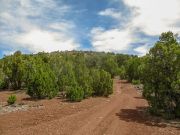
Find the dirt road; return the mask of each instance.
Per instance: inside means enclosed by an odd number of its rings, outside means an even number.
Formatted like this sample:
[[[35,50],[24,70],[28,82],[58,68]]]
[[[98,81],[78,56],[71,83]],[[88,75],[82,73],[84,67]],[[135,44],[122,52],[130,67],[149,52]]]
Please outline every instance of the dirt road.
[[[29,104],[30,103],[43,104],[45,108],[37,109],[32,109],[28,111],[22,111],[10,113],[8,114],[0,115],[0,135],[167,135],[180,135],[180,129],[160,123],[156,120],[150,117],[145,113],[145,109],[147,106],[147,102],[142,98],[140,93],[130,84],[123,81],[115,80],[114,87],[114,94],[109,97],[111,98],[93,98],[87,99],[79,103],[72,103],[64,102],[59,99],[37,101],[33,101],[26,99],[22,99],[25,103]],[[2,94],[0,93],[0,99]]]

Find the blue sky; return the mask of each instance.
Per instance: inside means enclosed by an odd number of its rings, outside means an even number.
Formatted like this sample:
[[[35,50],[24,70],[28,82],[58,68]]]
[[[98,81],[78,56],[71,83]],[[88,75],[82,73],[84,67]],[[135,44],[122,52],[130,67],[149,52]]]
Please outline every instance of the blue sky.
[[[158,39],[158,37],[161,33],[169,30],[180,34],[180,0],[100,0],[0,0],[0,57],[11,54],[17,50],[19,50],[25,53],[36,53],[42,51],[48,52],[60,50],[87,50],[135,54],[141,56],[145,55],[148,51]]]

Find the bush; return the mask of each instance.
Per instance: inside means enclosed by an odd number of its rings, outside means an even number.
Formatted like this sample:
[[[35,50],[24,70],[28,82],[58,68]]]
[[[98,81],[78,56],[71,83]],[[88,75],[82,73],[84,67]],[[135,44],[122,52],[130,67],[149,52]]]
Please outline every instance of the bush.
[[[102,62],[102,67],[101,68],[107,72],[110,73],[112,78],[116,76],[115,75],[119,74],[118,73],[118,65],[114,56],[108,55],[106,55],[108,56],[104,58]]]
[[[139,85],[140,84],[140,80],[134,80],[133,78],[132,83],[134,85]]]
[[[73,70],[72,65],[71,63],[65,63],[62,67],[62,69],[57,78],[58,78],[57,84],[59,88],[60,91],[66,91],[66,90],[69,86],[73,86],[72,87],[76,84],[76,80],[75,75]]]
[[[30,74],[28,78],[28,89],[27,94],[34,98],[42,99],[48,97],[50,99],[56,96],[58,92],[57,84],[56,83],[55,76],[51,69],[47,66],[45,65],[41,65],[41,67],[35,66],[31,73]]]
[[[100,91],[101,95],[106,96],[106,97],[113,93],[113,80],[111,79],[111,75],[107,72],[103,70],[101,70],[100,73]]]
[[[92,79],[92,85],[93,91],[93,95],[97,95],[97,91],[99,88],[100,77],[100,73],[98,69],[92,69],[90,75],[91,73]]]
[[[180,110],[179,112],[180,106],[180,75],[179,73],[180,69],[180,46],[176,39],[176,37],[172,32],[168,32],[162,34],[159,39],[160,39],[150,51],[148,57],[145,68],[144,81],[144,87],[143,94],[148,101],[149,104],[153,113],[156,114],[164,116],[165,118],[169,118],[180,117]]]
[[[110,74],[107,72],[103,70],[94,70],[93,72],[92,70],[93,85],[93,87],[94,95],[99,96],[107,96],[113,93],[113,87],[112,89],[113,84],[113,80],[111,78],[111,74]]]
[[[73,87],[69,87],[66,94],[67,98],[71,101],[73,101],[78,102],[82,100],[84,96],[84,92],[82,88],[80,87],[77,86]]]
[[[0,81],[0,89],[3,89],[8,88],[8,84],[7,81],[3,80],[4,81]]]
[[[92,90],[92,80],[91,76],[89,72],[89,70],[83,61],[82,59],[82,62],[75,63],[75,67],[74,70],[76,78],[77,84],[80,88],[81,87],[84,93],[84,98],[88,98],[88,97],[92,96],[93,91]]]
[[[2,70],[2,68],[0,68],[0,89],[3,89],[7,87],[7,81],[5,79],[5,75]],[[0,66],[3,66],[1,64],[0,62]]]
[[[141,69],[138,67],[141,65],[141,61],[140,58],[136,57],[132,57],[132,58],[128,60],[126,66],[125,65],[126,70],[126,74],[128,81],[132,82],[133,78],[135,80],[139,80],[140,78],[140,71],[137,69]]]
[[[21,89],[23,81],[24,81],[25,69],[24,61],[23,56],[20,51],[16,51],[12,56],[8,56],[4,58],[3,69],[3,71],[6,76],[5,76],[9,83],[9,87],[10,86],[15,90]]]
[[[88,97],[92,96],[93,90],[91,84],[87,81],[89,80],[84,80],[83,84],[84,83],[83,85],[80,85],[82,88],[84,92],[84,98],[88,98]]]
[[[126,79],[126,71],[124,66],[122,66],[118,69],[118,73],[120,77],[120,79]]]
[[[11,105],[15,103],[16,101],[16,95],[11,95],[9,96],[7,101],[9,105]]]

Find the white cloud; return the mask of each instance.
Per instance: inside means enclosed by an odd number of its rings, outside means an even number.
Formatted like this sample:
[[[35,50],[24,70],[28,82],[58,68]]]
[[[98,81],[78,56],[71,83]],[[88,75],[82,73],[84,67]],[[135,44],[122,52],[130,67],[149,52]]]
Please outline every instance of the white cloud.
[[[0,48],[3,48],[4,54],[8,54],[16,50],[26,50],[32,52],[45,51],[49,52],[59,50],[69,50],[76,49],[79,45],[75,38],[74,30],[76,26],[73,22],[69,21],[63,19],[63,15],[67,13],[71,10],[71,7],[63,4],[63,2],[59,7],[55,0],[2,0],[0,7],[0,24],[1,22],[0,29]],[[53,15],[58,15],[58,18],[62,21],[56,21],[52,19]],[[3,44],[7,45],[6,47],[2,46]],[[48,12],[53,13],[49,15]]]
[[[129,48],[130,50],[130,44],[135,40],[137,40],[136,37],[134,37],[132,33],[133,33],[133,28],[130,27],[128,23],[127,23],[125,27],[123,28],[119,26],[116,26],[116,28],[108,29],[104,29],[101,27],[94,27],[91,31],[91,43],[94,49],[98,51],[115,52],[121,52],[128,51]],[[108,16],[116,20],[121,22],[122,17],[123,17],[120,11],[117,10],[112,8],[108,8],[104,10],[99,12],[98,15],[104,16]]]
[[[67,32],[72,29],[75,28],[75,24],[71,23],[73,22],[69,22],[65,21],[67,22],[60,22],[56,23],[58,22],[50,24],[49,27],[55,30],[58,30],[63,32]]]
[[[97,50],[114,51],[118,51],[122,52],[122,50],[126,50],[134,48],[136,49],[130,51],[136,51],[140,56],[144,55],[148,52],[149,48],[148,45],[145,45],[137,47],[130,44],[134,43],[143,42],[148,42],[148,38],[138,37],[137,32],[136,30],[150,36],[157,36],[161,34],[162,32],[171,31],[180,34],[180,26],[176,25],[180,23],[180,1],[178,0],[123,0],[124,4],[128,7],[131,15],[128,15],[122,16],[121,13],[114,9],[110,8],[105,9],[105,10],[98,13],[98,15],[111,17],[115,19],[120,22],[118,23],[121,25],[117,25],[115,29],[111,29],[105,30],[102,28],[94,28],[91,32],[92,40],[91,40],[93,47]],[[115,2],[119,1],[120,3],[120,0],[114,0]],[[122,20],[126,22],[122,23]],[[128,19],[127,18],[127,17],[132,17]]]
[[[132,42],[133,38],[131,35],[130,31],[127,29],[122,30],[118,29],[103,30],[105,29],[98,27],[100,28],[95,28],[91,30],[91,34],[92,38],[91,42],[93,47],[98,51],[105,51],[107,52],[112,51],[117,52],[127,50],[129,48],[129,44]]]
[[[120,19],[122,16],[121,12],[116,10],[117,9],[112,8],[108,8],[104,10],[99,12],[98,14],[102,16],[109,16],[116,19]]]
[[[123,0],[126,5],[132,9],[132,13],[133,11],[135,13],[133,19],[132,17],[131,25],[134,27],[140,28],[142,31],[149,35],[159,35],[163,32],[171,30],[171,31],[176,32],[180,32],[180,28],[175,26],[175,23],[179,22],[180,24],[180,1],[178,0]]]
[[[29,20],[25,18],[27,17],[21,16],[17,15],[19,16],[17,17],[10,12],[3,11],[5,12],[0,12],[0,22],[1,22],[5,25],[1,25],[0,27],[1,32],[3,32],[1,29],[3,28],[3,27],[11,30],[12,31],[16,31],[16,29],[20,29],[24,31],[27,31],[33,28],[36,28],[37,26],[29,21]],[[3,31],[5,32],[7,31]]]
[[[137,52],[139,56],[143,56],[147,54],[149,50],[149,46],[147,44],[142,46],[141,46],[134,49],[134,51],[136,51]]]
[[[46,31],[38,29],[35,29],[28,32],[24,33],[23,33],[19,35],[14,36],[14,39],[17,44],[21,45],[21,47],[25,48],[33,52],[38,52],[43,51],[50,52],[60,50],[72,50],[77,48],[78,46],[79,48],[79,44],[75,42],[75,40],[62,33]]]

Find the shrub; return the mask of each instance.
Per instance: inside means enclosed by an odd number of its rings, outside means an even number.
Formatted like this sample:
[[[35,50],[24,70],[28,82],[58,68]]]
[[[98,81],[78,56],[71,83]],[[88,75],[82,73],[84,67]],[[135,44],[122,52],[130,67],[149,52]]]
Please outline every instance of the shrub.
[[[28,78],[28,89],[27,94],[34,98],[42,99],[48,97],[50,99],[56,96],[58,92],[57,84],[56,83],[55,76],[51,69],[47,66],[45,65],[41,65],[41,67],[35,66],[31,73],[30,74]]]
[[[1,81],[0,82],[0,89],[3,89],[8,88],[8,84],[7,81],[3,80]]]
[[[92,85],[93,91],[93,95],[97,95],[97,90],[99,89],[100,77],[100,73],[98,69],[92,69],[90,75],[91,73],[92,79]]]
[[[140,58],[136,57],[132,57],[132,58],[128,60],[125,69],[126,67],[126,74],[128,81],[132,82],[133,79],[138,80],[140,79],[140,73],[138,69],[140,68],[138,68],[141,64]]]
[[[134,85],[139,85],[140,84],[140,80],[134,80],[133,78],[132,83]]]
[[[88,98],[88,97],[92,96],[93,91],[92,90],[92,80],[91,76],[89,72],[89,70],[85,64],[86,63],[80,62],[79,63],[75,63],[77,64],[74,69],[75,74],[77,83],[78,86],[81,87],[84,93],[84,98]]]
[[[84,92],[82,88],[77,86],[73,87],[69,87],[67,91],[67,94],[66,95],[69,100],[72,101],[78,102],[82,100],[84,96]]]
[[[121,79],[125,79],[126,77],[126,71],[124,66],[122,66],[118,69],[118,73]]]
[[[16,101],[16,95],[11,95],[9,96],[7,101],[9,105],[11,105],[15,103]]]
[[[74,72],[72,68],[72,64],[68,63],[66,64],[64,64],[61,71],[58,76],[58,79],[57,84],[59,88],[60,91],[66,91],[66,90],[69,86],[73,86],[72,87],[76,84],[76,80]]]
[[[113,80],[111,78],[111,74],[110,74],[107,72],[103,70],[95,70],[92,72],[93,84],[94,95],[99,96],[107,96],[113,93],[113,87],[112,89],[113,84]]]
[[[180,70],[180,46],[176,39],[176,36],[171,32],[166,32],[168,33],[163,33],[160,37],[158,42],[155,45],[150,51],[148,57],[145,68],[144,81],[144,87],[143,94],[148,101],[152,111],[153,109],[153,113],[161,115],[165,117],[165,118],[169,118],[180,117],[179,111],[180,107],[180,76],[179,72]]]
[[[111,75],[107,72],[103,70],[101,70],[100,73],[100,91],[101,95],[106,96],[108,96],[113,93],[113,80],[111,79]]]
[[[93,90],[91,84],[87,81],[89,80],[84,80],[84,84],[79,86],[83,87],[82,88],[84,92],[84,98],[88,98],[88,97],[92,96]]]
[[[24,80],[25,69],[24,64],[24,60],[22,55],[20,51],[16,51],[12,56],[5,57],[4,60],[3,67],[3,71],[6,76],[6,78],[10,84],[10,85],[14,90],[21,89],[22,84]]]
[[[106,55],[108,56],[104,58],[102,62],[102,67],[101,68],[107,72],[110,73],[112,78],[116,76],[115,75],[119,74],[118,73],[118,65],[114,56],[108,55]]]
[[[0,70],[0,89],[2,89],[7,88],[8,84],[5,78],[5,74],[3,72],[1,67]],[[0,62],[0,66],[3,66],[1,64]]]

